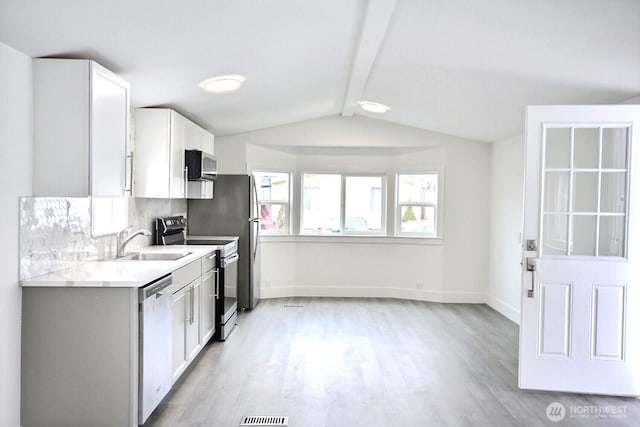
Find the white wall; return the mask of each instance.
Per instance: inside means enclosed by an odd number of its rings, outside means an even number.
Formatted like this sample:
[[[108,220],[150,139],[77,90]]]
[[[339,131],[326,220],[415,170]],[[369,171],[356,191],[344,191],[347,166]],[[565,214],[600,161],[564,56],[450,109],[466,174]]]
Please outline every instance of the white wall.
[[[492,144],[491,163],[491,176],[490,243],[489,250],[490,256],[489,283],[487,301],[489,305],[516,323],[520,323],[521,270],[520,263],[522,255],[521,238],[523,215],[524,150],[524,134],[513,138]]]
[[[444,171],[444,235],[442,240],[428,241],[418,239],[290,236],[262,238],[262,297],[300,295],[345,296],[384,296],[450,302],[484,302],[488,276],[488,202],[490,145],[357,116],[348,118],[336,116],[217,138],[216,147],[220,173],[245,173],[252,170],[294,170],[387,172],[390,178],[395,171],[412,171],[435,168]],[[392,199],[387,210],[392,209]]]
[[[0,233],[4,239],[0,249],[0,329],[0,425],[11,427],[20,425],[20,356],[21,292],[18,282],[18,239],[19,219],[18,197],[32,195],[32,65],[31,58],[5,45],[0,42],[0,203],[4,216],[0,224]]]

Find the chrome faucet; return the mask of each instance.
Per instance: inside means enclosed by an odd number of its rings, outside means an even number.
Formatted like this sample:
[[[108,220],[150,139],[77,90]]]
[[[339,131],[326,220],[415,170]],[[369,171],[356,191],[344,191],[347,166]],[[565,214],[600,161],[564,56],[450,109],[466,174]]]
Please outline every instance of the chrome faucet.
[[[130,234],[128,233],[132,226],[130,226],[117,233],[117,258],[124,256],[124,250],[126,245],[134,238],[140,235],[145,236],[151,236],[152,234],[149,230],[145,229],[140,229]]]

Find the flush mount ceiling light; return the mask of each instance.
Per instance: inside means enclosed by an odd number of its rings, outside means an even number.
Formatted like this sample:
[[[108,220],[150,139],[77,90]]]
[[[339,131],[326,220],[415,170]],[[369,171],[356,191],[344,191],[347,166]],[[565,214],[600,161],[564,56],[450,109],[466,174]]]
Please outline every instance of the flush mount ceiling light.
[[[358,103],[363,110],[374,113],[385,113],[391,109],[386,105],[380,103],[368,101],[361,101]]]
[[[200,83],[200,87],[202,87],[205,91],[213,93],[218,93],[229,92],[234,91],[240,88],[242,84],[246,79],[244,76],[238,75],[226,75],[208,79]]]

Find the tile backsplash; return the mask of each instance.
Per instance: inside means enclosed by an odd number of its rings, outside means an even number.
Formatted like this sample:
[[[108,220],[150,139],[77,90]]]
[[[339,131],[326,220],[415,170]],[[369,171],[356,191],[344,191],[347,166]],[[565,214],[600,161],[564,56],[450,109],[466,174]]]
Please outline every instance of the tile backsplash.
[[[20,279],[26,279],[57,271],[91,261],[113,259],[116,252],[116,234],[93,237],[91,231],[91,198],[29,197],[20,199]],[[133,229],[145,228],[153,232],[155,218],[160,216],[177,215],[186,215],[187,207],[187,200],[128,198],[128,224],[132,225]],[[153,238],[140,236],[132,240],[127,247],[129,251],[153,244]]]

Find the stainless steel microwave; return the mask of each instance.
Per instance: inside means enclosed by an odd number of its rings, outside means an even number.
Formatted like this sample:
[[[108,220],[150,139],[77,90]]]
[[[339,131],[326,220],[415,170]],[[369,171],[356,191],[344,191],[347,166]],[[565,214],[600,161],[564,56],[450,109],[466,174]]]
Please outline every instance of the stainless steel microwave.
[[[215,158],[211,155],[205,152],[198,150],[185,150],[185,166],[187,170],[188,181],[215,181],[217,174],[217,163]]]

